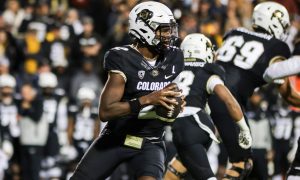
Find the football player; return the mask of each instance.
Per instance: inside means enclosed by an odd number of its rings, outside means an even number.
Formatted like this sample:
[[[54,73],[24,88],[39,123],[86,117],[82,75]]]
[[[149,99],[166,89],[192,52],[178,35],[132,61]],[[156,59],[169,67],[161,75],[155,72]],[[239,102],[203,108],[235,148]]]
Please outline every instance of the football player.
[[[100,137],[95,140],[78,165],[71,179],[104,179],[110,175],[119,164],[126,161],[134,173],[134,179],[143,180],[149,180],[162,179],[164,170],[165,150],[162,137],[164,133],[164,126],[169,123],[159,119],[154,113],[147,112],[148,116],[138,116],[141,108],[148,105],[161,105],[168,109],[173,109],[173,105],[178,105],[174,98],[170,99],[168,97],[182,96],[180,92],[175,92],[176,84],[163,88],[173,81],[182,70],[184,65],[183,58],[183,54],[180,49],[171,46],[177,38],[177,25],[173,15],[168,7],[160,3],[151,1],[147,1],[136,5],[131,11],[129,15],[129,33],[134,37],[134,44],[113,48],[106,53],[104,61],[104,67],[108,74],[108,78],[100,98],[99,115],[101,120],[108,123],[102,132]]]
[[[261,2],[254,9],[252,17],[253,27],[254,32],[243,28],[235,29],[227,33],[224,38],[224,42],[222,46],[218,51],[217,63],[223,66],[226,72],[225,84],[242,107],[244,109],[248,99],[252,94],[255,88],[263,86],[267,83],[263,78],[263,74],[269,65],[276,61],[283,60],[289,58],[290,54],[288,46],[281,40],[285,37],[285,33],[290,24],[289,15],[285,7],[275,2]],[[225,172],[225,179],[245,179],[249,174],[252,168],[251,149],[244,149],[239,146],[238,139],[238,129],[231,119],[230,115],[225,109],[225,104],[216,96],[214,95],[209,98],[209,103],[211,110],[211,116],[218,130],[227,150],[232,167]],[[292,104],[297,104],[297,96],[289,86],[288,81],[284,81],[284,83],[278,86],[280,92],[286,101]]]
[[[232,119],[234,119],[241,128],[241,136],[245,139],[241,139],[241,146],[248,149],[251,145],[251,137],[250,132],[243,115],[241,108],[228,89],[224,85],[222,78],[226,74],[217,64],[212,64],[214,57],[214,52],[212,44],[208,38],[201,34],[191,34],[186,36],[181,45],[184,55],[185,67],[178,77],[175,81],[183,91],[183,95],[186,96],[186,105],[183,112],[179,116],[174,123],[172,127],[173,137],[173,141],[176,147],[178,154],[168,166],[168,170],[165,176],[165,180],[178,179],[184,177],[186,170],[190,173],[194,179],[207,179],[212,180],[216,178],[209,164],[206,152],[212,143],[212,140],[219,141],[214,133],[215,131],[214,126],[209,116],[204,110],[207,102],[207,98],[212,94],[216,94],[226,105],[228,111]]]
[[[42,164],[41,176],[44,178],[52,178],[61,176],[61,170],[59,170],[57,161],[59,153],[59,146],[60,148],[58,137],[58,123],[64,119],[60,119],[59,113],[63,113],[67,114],[67,112],[59,111],[59,104],[62,98],[63,98],[63,94],[60,94],[55,91],[58,82],[57,78],[55,74],[51,72],[43,72],[39,74],[38,84],[41,89],[41,97],[43,104],[43,110],[41,119],[47,121],[49,125],[48,130],[48,134],[44,157]]]
[[[14,139],[19,137],[20,133],[20,129],[18,125],[18,119],[17,121],[18,113],[17,106],[14,97],[16,82],[15,78],[8,74],[2,74],[0,77],[0,179],[7,179],[3,176],[7,173],[4,172],[8,169],[10,163],[10,159],[11,159],[15,152],[16,143],[14,143]]]
[[[300,41],[298,40],[295,44],[295,48],[293,52],[293,55],[288,60],[275,63],[274,63],[267,68],[264,74],[264,79],[269,82],[271,82],[277,79],[283,78],[287,76],[295,75],[300,73]],[[300,137],[298,140],[298,146],[297,148],[295,157],[293,162],[288,172],[288,180],[297,179],[299,179],[300,175],[300,147],[299,149],[300,143]]]
[[[78,106],[74,105],[70,106],[69,111],[70,116],[69,120],[68,129],[68,137],[70,144],[74,145],[77,151],[80,158],[82,157],[84,153],[92,142],[98,135],[100,130],[100,122],[97,118],[98,110],[97,108],[92,106],[92,101],[95,99],[96,95],[92,89],[85,87],[81,87],[78,91],[77,96],[78,102]]]

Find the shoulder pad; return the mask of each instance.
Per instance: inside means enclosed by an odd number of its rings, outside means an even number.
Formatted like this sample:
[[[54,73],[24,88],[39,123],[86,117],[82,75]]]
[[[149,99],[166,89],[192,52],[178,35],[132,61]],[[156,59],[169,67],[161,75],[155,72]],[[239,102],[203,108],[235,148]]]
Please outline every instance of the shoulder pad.
[[[273,45],[269,48],[273,50],[268,51],[269,60],[270,59],[271,59],[277,56],[281,56],[285,58],[289,58],[291,55],[290,49],[289,49],[288,45],[284,42],[275,38],[273,40]]]
[[[103,64],[106,71],[115,70],[121,70],[123,65],[122,64],[122,55],[123,57],[126,56],[121,54],[125,51],[127,51],[122,48],[124,47],[117,47],[112,49],[111,49],[105,53],[104,58]]]
[[[225,73],[226,73],[224,68],[222,66],[215,63],[206,63],[203,68],[206,72],[212,75],[214,74],[219,76],[224,82],[225,80]]]
[[[236,29],[233,29],[229,31],[224,34],[223,39],[223,40],[227,39],[227,37],[231,35],[235,30],[236,32]]]
[[[125,46],[121,46],[119,47],[115,47],[110,49],[109,51],[121,51],[119,52],[125,51],[129,51],[129,48]]]

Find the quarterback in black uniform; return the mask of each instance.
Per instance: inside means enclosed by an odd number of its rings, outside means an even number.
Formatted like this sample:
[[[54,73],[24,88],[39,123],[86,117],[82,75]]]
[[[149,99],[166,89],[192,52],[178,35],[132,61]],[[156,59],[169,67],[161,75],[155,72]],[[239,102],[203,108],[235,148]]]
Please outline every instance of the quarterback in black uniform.
[[[177,102],[166,97],[171,97],[180,96],[182,93],[174,91],[176,86],[172,85],[165,88],[182,70],[184,65],[183,59],[183,55],[180,49],[171,46],[172,42],[177,38],[177,25],[170,9],[161,3],[149,1],[137,5],[132,9],[129,15],[129,33],[135,38],[135,42],[131,45],[113,48],[106,53],[104,63],[104,68],[109,73],[107,82],[100,98],[99,114],[101,121],[108,121],[107,125],[102,132],[101,136],[95,140],[78,165],[71,179],[104,179],[110,175],[119,164],[126,161],[134,173],[134,179],[143,180],[147,180],[162,179],[164,170],[165,152],[165,148],[162,138],[164,131],[164,127],[168,122],[158,119],[153,110],[145,111],[145,109],[151,109],[151,105],[161,105],[169,109],[173,109],[171,105],[177,105]]]
[[[211,144],[212,140],[219,141],[214,133],[215,131],[214,126],[209,116],[204,110],[207,102],[207,98],[212,94],[216,94],[226,105],[228,111],[232,118],[237,122],[241,129],[241,136],[245,137],[241,140],[241,145],[247,148],[251,145],[251,137],[250,132],[243,115],[241,108],[228,89],[224,85],[222,78],[226,74],[217,64],[211,64],[214,58],[214,51],[210,40],[202,34],[191,34],[186,36],[181,45],[181,49],[183,50],[185,62],[185,68],[175,81],[183,91],[183,93],[186,97],[186,105],[183,112],[179,116],[174,123],[172,127],[173,137],[173,141],[176,147],[178,153],[178,157],[173,159],[169,166],[164,180],[179,179],[183,176],[186,170],[191,174],[194,179],[201,180],[217,180],[211,169],[206,153]],[[186,168],[186,169],[181,165],[181,161]]]
[[[248,99],[252,94],[255,88],[260,87],[268,83],[263,79],[263,75],[267,67],[275,61],[282,60],[289,58],[290,54],[288,46],[281,40],[284,36],[287,29],[290,23],[289,19],[289,15],[285,7],[275,2],[264,2],[259,4],[254,8],[253,15],[253,32],[243,28],[239,28],[231,31],[224,36],[224,43],[218,51],[217,63],[223,66],[226,72],[225,84],[242,107],[244,108]],[[232,164],[232,168],[226,171],[225,179],[245,179],[248,175],[252,168],[251,149],[244,149],[239,146],[238,141],[238,129],[225,109],[224,103],[216,96],[212,96],[209,100],[209,105],[211,109],[211,116],[219,131],[221,137],[224,143],[229,156],[229,159]],[[287,80],[282,85],[278,86],[280,92],[287,102],[294,104],[297,102],[292,98],[291,88],[287,88]]]

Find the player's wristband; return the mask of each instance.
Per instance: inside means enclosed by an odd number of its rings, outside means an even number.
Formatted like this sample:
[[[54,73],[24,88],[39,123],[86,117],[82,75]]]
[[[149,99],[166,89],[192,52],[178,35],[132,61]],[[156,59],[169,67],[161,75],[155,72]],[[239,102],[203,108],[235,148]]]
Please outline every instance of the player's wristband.
[[[137,113],[135,114],[139,113],[142,107],[142,104],[141,106],[140,102],[138,98],[133,98],[135,99],[132,99],[129,101],[128,102],[130,106],[131,113]]]
[[[236,122],[238,126],[239,126],[241,130],[245,131],[249,131],[249,128],[246,122],[244,116],[242,119]]]

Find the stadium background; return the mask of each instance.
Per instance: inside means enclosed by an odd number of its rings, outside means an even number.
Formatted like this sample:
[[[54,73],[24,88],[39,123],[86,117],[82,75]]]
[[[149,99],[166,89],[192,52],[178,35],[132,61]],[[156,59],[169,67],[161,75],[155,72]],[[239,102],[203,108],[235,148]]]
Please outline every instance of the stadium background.
[[[27,155],[21,149],[37,148],[41,157],[34,160],[41,163],[41,167],[34,169],[40,173],[40,179],[66,179],[78,160],[74,155],[82,153],[71,147],[78,139],[74,138],[76,133],[76,115],[83,113],[82,107],[86,100],[93,99],[92,106],[89,110],[89,118],[94,119],[92,127],[99,127],[99,121],[97,115],[98,98],[105,82],[106,75],[102,68],[103,54],[110,48],[130,43],[130,38],[127,33],[129,12],[139,0],[0,0],[0,75],[9,74],[15,78],[16,82],[13,95],[18,112],[16,117],[17,123],[13,125],[0,124],[0,131],[4,132],[5,126],[12,126],[9,142],[13,145],[11,149],[3,145],[4,138],[0,137],[0,178],[11,179],[20,179],[24,170],[22,163]],[[281,179],[284,175],[295,151],[296,141],[300,134],[300,116],[297,109],[289,106],[283,102],[271,84],[257,91],[251,99],[247,112],[249,117],[254,139],[254,154],[263,157],[268,162],[267,166],[270,177]],[[209,37],[215,45],[216,49],[221,45],[224,33],[230,29],[242,26],[251,29],[251,13],[255,4],[262,1],[242,0],[160,0],[172,9],[179,25],[179,35],[182,40],[187,34],[199,32]],[[20,125],[22,114],[19,105],[25,95],[22,89],[26,85],[30,84],[37,93],[36,99],[43,99],[43,90],[40,80],[40,75],[51,71],[57,78],[53,94],[59,107],[55,114],[54,133],[58,138],[58,146],[48,144],[51,134],[47,132],[47,143],[42,145],[33,145],[20,143],[21,136],[27,136],[21,132],[30,127]],[[290,14],[292,26],[289,31],[287,42],[292,52],[295,42],[299,37],[298,32],[300,28],[300,0],[276,0],[287,8]],[[224,166],[227,162],[226,153],[221,145],[213,145],[210,151],[211,163],[216,172],[221,176],[224,171]],[[130,179],[126,165],[121,165],[110,179]],[[169,159],[175,151],[171,141],[170,127],[167,127],[166,142],[167,140]],[[100,128],[85,128],[89,132],[81,131],[82,134],[93,134],[93,138],[97,136]],[[95,94],[84,99],[78,93],[83,86],[88,93]],[[299,89],[300,83],[299,78],[296,76],[289,79]],[[0,103],[3,103],[3,92],[0,98]],[[33,163],[25,166],[39,166]],[[47,113],[47,108],[43,108],[43,113]],[[83,123],[77,126],[89,126]],[[51,147],[60,151],[51,151]],[[0,117],[4,120],[0,109]],[[46,83],[51,81],[46,78]],[[0,85],[0,90],[4,88]],[[253,176],[255,180],[255,171]]]

